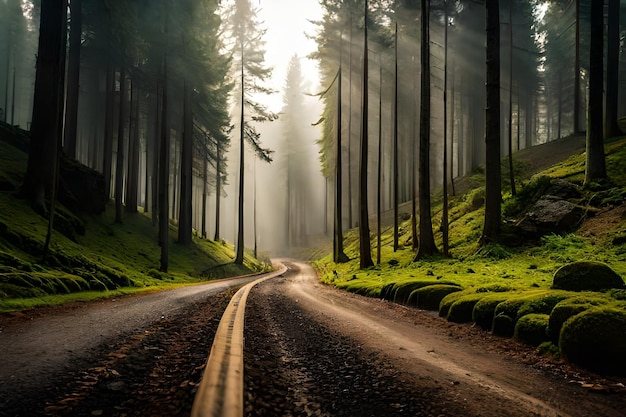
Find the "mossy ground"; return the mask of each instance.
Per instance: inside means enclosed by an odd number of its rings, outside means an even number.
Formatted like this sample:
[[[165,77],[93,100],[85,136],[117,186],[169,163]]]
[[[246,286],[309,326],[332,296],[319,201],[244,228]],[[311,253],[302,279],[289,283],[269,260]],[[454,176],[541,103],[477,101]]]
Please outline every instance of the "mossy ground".
[[[54,231],[48,256],[44,262],[41,256],[48,225],[47,219],[33,211],[27,202],[14,196],[21,182],[26,165],[26,154],[0,140],[0,182],[2,186],[0,193],[0,311],[12,311],[44,305],[59,304],[69,301],[85,300],[198,283],[208,280],[252,273],[267,270],[270,266],[268,261],[259,261],[247,252],[243,266],[233,265],[234,246],[225,242],[206,240],[194,235],[192,244],[185,246],[176,243],[177,232],[173,226],[170,231],[169,269],[167,273],[159,272],[160,248],[157,243],[157,228],[146,213],[124,214],[122,224],[115,223],[112,204],[100,215],[76,215],[61,206],[58,213],[66,220],[54,223],[66,226]]]
[[[545,178],[561,178],[583,186],[585,153],[576,152],[562,162],[554,161],[555,165],[544,164],[541,170],[528,171],[531,166],[537,167],[537,153],[515,162],[519,194],[514,200],[504,183],[503,202],[503,237],[500,242],[482,247],[478,245],[484,216],[482,179],[480,171],[458,182],[466,185],[465,193],[450,197],[449,205],[450,221],[450,257],[439,255],[413,262],[415,251],[411,248],[410,223],[406,220],[400,227],[400,249],[393,252],[393,227],[386,227],[382,232],[381,263],[368,269],[359,269],[358,231],[350,230],[345,235],[345,253],[352,259],[347,263],[334,264],[330,255],[316,261],[315,265],[323,281],[346,290],[377,297],[388,288],[400,286],[410,287],[410,283],[428,280],[433,284],[452,283],[460,285],[464,290],[445,296],[440,304],[440,314],[456,321],[472,321],[473,308],[479,304],[478,316],[481,327],[489,329],[491,320],[501,312],[494,311],[501,301],[518,307],[515,313],[534,314],[549,314],[555,304],[569,296],[566,292],[551,289],[553,274],[563,265],[580,260],[593,260],[607,264],[622,277],[626,279],[626,245],[620,237],[626,235],[626,139],[620,138],[606,145],[608,180],[600,184],[593,184],[583,189],[583,198],[576,202],[587,211],[587,219],[577,231],[563,235],[546,235],[537,240],[520,241],[513,227],[519,213],[540,188],[545,185]],[[624,289],[600,293],[592,293],[591,297],[604,299],[606,303],[618,309],[623,308]],[[433,227],[437,244],[441,249],[441,196],[433,196]],[[511,327],[507,331],[512,337],[515,324],[520,318],[519,314],[511,315],[501,314],[500,320],[507,318]],[[552,152],[544,150],[542,157],[548,158]],[[568,141],[561,140],[559,146],[568,146]],[[532,300],[525,303],[511,300],[526,299]],[[478,303],[485,296],[489,301]],[[373,252],[377,249],[373,238]],[[570,293],[572,297],[585,295]]]

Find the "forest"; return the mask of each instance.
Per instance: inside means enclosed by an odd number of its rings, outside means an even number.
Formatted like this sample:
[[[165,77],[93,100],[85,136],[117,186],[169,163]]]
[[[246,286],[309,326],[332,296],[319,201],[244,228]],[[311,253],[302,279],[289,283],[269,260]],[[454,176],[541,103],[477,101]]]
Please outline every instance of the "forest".
[[[452,321],[476,323],[488,330],[536,344],[552,354],[606,369],[626,352],[625,223],[626,175],[626,111],[623,15],[626,9],[619,0],[319,0],[320,16],[311,20],[316,48],[305,56],[291,55],[280,92],[269,83],[273,67],[266,61],[266,28],[259,11],[272,0],[183,0],[178,2],[134,0],[0,0],[0,86],[2,222],[0,229],[0,299],[7,310],[44,294],[162,285],[164,281],[197,280],[267,269],[270,256],[313,256],[322,280],[347,290],[433,310]],[[112,248],[85,232],[90,227],[121,242],[125,230],[148,238]],[[301,66],[305,59],[317,62],[319,81],[308,80]],[[282,95],[282,108],[275,110],[266,103],[269,95]],[[184,257],[214,257],[212,262],[201,265]],[[598,317],[607,326],[590,331]]]

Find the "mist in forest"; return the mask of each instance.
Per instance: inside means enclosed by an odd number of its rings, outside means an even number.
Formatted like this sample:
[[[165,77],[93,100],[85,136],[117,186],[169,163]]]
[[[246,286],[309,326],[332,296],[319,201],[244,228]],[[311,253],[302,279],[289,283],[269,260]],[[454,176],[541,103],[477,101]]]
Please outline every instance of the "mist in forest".
[[[318,121],[322,108],[319,99],[311,95],[315,84],[312,80],[305,79],[300,69],[300,63],[304,58],[293,56],[285,75],[284,90],[277,93],[283,97],[283,104],[277,120],[256,125],[264,146],[272,150],[272,163],[265,163],[255,158],[252,152],[247,151],[245,195],[245,224],[246,247],[253,248],[255,235],[258,248],[273,255],[289,254],[291,249],[307,246],[310,238],[319,238],[328,232],[324,217],[325,193],[325,183],[318,164],[319,149],[316,143],[320,134],[320,128],[313,125]],[[225,189],[226,193],[223,229],[224,237],[228,240],[237,233],[237,222],[235,206],[237,202],[238,166],[230,163],[229,184]],[[235,161],[239,149],[235,145],[228,154],[228,161]],[[291,86],[288,75],[296,65],[297,74]]]
[[[370,0],[368,11],[368,114],[362,115],[364,21],[362,1],[325,1],[318,16],[298,16],[311,24],[306,33],[317,49],[296,55],[288,67],[273,68],[276,56],[288,57],[303,44],[278,29],[303,30],[294,21],[299,9],[294,1],[274,2],[293,18],[287,23],[279,12],[259,13],[271,3],[246,0],[214,0],[99,2],[73,0],[69,7],[65,63],[64,153],[103,174],[107,198],[115,200],[116,220],[140,210],[156,224],[160,209],[174,225],[203,237],[236,243],[238,236],[240,175],[243,171],[243,209],[245,246],[277,255],[332,232],[338,132],[342,138],[342,217],[344,229],[358,226],[360,146],[364,116],[368,121],[368,210],[373,218],[379,191],[384,212],[392,208],[394,197],[403,203],[414,199],[420,130],[422,15],[418,1]],[[588,107],[590,60],[590,1],[575,2],[506,0],[500,2],[500,156],[583,131]],[[429,1],[430,92],[429,180],[434,193],[441,185],[478,170],[485,162],[485,4],[462,0]],[[35,61],[42,3],[26,0],[0,0],[0,120],[30,130],[34,105]],[[302,69],[295,69],[295,63],[316,62],[319,78]],[[626,66],[621,53],[617,85],[622,87]],[[620,94],[617,106],[621,115],[626,107],[626,95]],[[338,95],[341,99],[342,123],[337,127]],[[337,74],[341,67],[342,90],[338,92]],[[167,197],[167,204],[156,204],[159,194]],[[241,141],[245,148],[240,172]]]

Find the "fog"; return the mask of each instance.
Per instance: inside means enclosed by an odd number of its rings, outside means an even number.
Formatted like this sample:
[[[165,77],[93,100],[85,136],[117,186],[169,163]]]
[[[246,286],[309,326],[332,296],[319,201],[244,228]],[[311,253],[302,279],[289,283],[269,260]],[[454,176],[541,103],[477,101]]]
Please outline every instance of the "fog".
[[[362,85],[363,28],[362,1],[316,1],[187,0],[175,2],[139,0],[135,2],[84,2],[80,35],[80,75],[67,74],[67,82],[79,84],[77,134],[75,150],[64,143],[66,153],[103,174],[111,198],[117,193],[114,179],[122,177],[123,201],[133,206],[134,185],[138,184],[138,207],[156,220],[156,205],[159,141],[164,131],[170,139],[168,168],[169,216],[176,225],[181,203],[182,151],[186,131],[193,130],[193,229],[211,239],[216,234],[217,198],[220,190],[219,238],[235,244],[238,227],[240,124],[240,67],[244,64],[247,137],[244,158],[244,203],[245,247],[274,255],[287,254],[331,233],[337,129],[342,133],[344,227],[357,226],[358,182]],[[581,1],[579,62],[575,63],[575,2],[538,1],[518,2],[500,1],[501,103],[501,156],[508,155],[508,124],[511,120],[512,152],[584,130],[589,61],[588,1]],[[381,193],[383,210],[391,209],[394,196],[404,203],[412,198],[419,132],[420,86],[420,11],[417,2],[370,1],[368,16],[369,50],[368,213],[375,216],[379,140],[381,144]],[[484,163],[485,67],[485,11],[482,2],[459,0],[432,0],[430,20],[431,82],[430,181],[435,193],[444,181],[472,173]],[[0,0],[0,120],[29,130],[31,124],[40,3],[28,0]],[[342,64],[342,126],[336,126],[337,105],[336,74]],[[447,115],[449,173],[443,173],[444,110]],[[288,81],[293,57],[300,65],[298,82]],[[444,4],[448,7],[448,41],[444,41]],[[626,77],[625,54],[621,54],[620,87]],[[258,158],[259,150],[271,150],[271,164]],[[626,94],[619,95],[620,114],[626,112]],[[166,97],[167,129],[160,118]],[[444,73],[447,77],[446,105],[444,109]],[[192,128],[184,126],[191,110]],[[393,195],[393,182],[398,181],[398,196]],[[393,149],[393,137],[397,134],[399,147]],[[394,167],[394,151],[398,152],[398,165]],[[243,10],[235,19],[234,7]],[[398,23],[397,47],[394,29]]]

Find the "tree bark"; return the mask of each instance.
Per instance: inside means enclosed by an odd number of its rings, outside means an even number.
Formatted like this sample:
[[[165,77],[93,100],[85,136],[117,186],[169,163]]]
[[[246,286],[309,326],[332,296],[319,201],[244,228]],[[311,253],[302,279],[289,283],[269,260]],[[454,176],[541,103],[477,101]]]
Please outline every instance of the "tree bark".
[[[605,108],[606,115],[604,132],[605,138],[610,138],[622,135],[617,123],[618,115],[618,93],[619,89],[618,80],[619,76],[620,32],[620,24],[619,20],[620,14],[620,0],[609,0],[607,40],[607,66],[606,85]]]
[[[201,220],[201,236],[206,239],[207,237],[206,221],[207,201],[208,193],[207,189],[208,171],[208,138],[206,133],[204,139],[204,149],[202,161],[202,182],[203,180],[202,189],[202,207],[201,211],[202,215]]]
[[[65,153],[68,157],[76,159],[77,135],[77,124],[79,93],[80,65],[81,40],[82,36],[82,0],[72,0],[70,4],[71,13],[69,47],[68,72],[65,121],[64,144],[64,149]]]
[[[443,252],[446,257],[449,253],[449,227],[448,204],[448,141],[447,137],[448,121],[448,102],[447,98],[448,78],[448,17],[447,0],[444,0],[444,65],[443,69],[444,75],[443,98],[443,164],[442,168],[443,174],[443,203],[441,227]]]
[[[593,181],[606,178],[606,170],[604,149],[603,128],[602,120],[603,112],[602,100],[603,98],[603,2],[592,2],[590,6],[591,10],[590,23],[591,21],[590,47],[589,90],[586,143],[586,158],[585,185],[589,185]]]
[[[334,223],[333,244],[333,259],[335,263],[346,262],[349,260],[343,249],[342,198],[342,177],[343,179],[342,168],[343,165],[342,160],[342,61],[340,52],[339,68],[338,73],[337,110],[336,143],[335,185]],[[342,46],[340,46],[340,51],[342,50]]]
[[[163,80],[161,110],[160,143],[159,160],[159,243],[161,247],[160,268],[160,272],[167,272],[169,264],[169,180],[170,140],[170,129],[168,111],[168,89],[167,58],[164,58],[163,65]]]
[[[221,191],[222,184],[221,181],[221,145],[218,139],[216,142],[216,187],[215,220],[215,229],[214,240],[217,241],[220,239],[220,231]]]
[[[241,52],[241,57],[242,61],[241,68],[241,101],[240,124],[240,150],[239,173],[239,184],[238,207],[238,224],[236,256],[234,263],[241,265],[243,264],[244,256],[244,182],[244,164],[245,142],[244,138],[245,130],[244,114],[245,100],[244,69],[244,54],[243,41],[242,39]]]
[[[574,132],[575,134],[581,132],[580,125],[580,0],[575,0],[575,42],[574,49],[575,47],[574,70],[574,105],[573,118]]]
[[[115,185],[115,223],[122,223],[122,204],[123,188],[125,143],[124,138],[124,125],[126,90],[126,75],[124,66],[122,65],[120,69],[120,79],[119,112],[117,147]]]
[[[431,97],[430,86],[430,65],[429,6],[429,1],[425,0],[421,0],[421,9],[422,13],[421,32],[422,39],[421,46],[421,87],[420,120],[419,163],[419,215],[420,219],[419,226],[419,247],[414,260],[418,260],[426,256],[434,254],[438,252],[434,239],[432,224],[430,196],[430,155],[429,151],[430,143],[430,101]]]
[[[65,72],[64,65],[67,4],[66,0],[50,0],[42,2],[41,9],[40,31],[37,60],[33,111],[27,168],[20,192],[23,197],[30,200],[35,210],[45,213],[46,207],[45,198],[52,190],[52,182],[57,154],[57,136],[59,132],[59,110],[61,103],[61,93],[59,86],[64,84]]]
[[[516,190],[513,159],[513,133],[512,129],[513,105],[513,27],[512,16],[513,0],[509,0],[509,49],[510,53],[509,58],[509,93],[508,126],[508,151],[509,177],[512,197],[516,195]]]
[[[392,178],[393,184],[393,209],[394,221],[393,244],[393,249],[395,253],[399,247],[399,169],[398,146],[398,26],[396,21],[395,26],[394,51],[394,85],[393,124],[393,174]]]
[[[377,192],[376,196],[377,212],[377,249],[376,262],[379,266],[381,262],[381,243],[382,237],[381,212],[382,206],[381,202],[382,186],[382,112],[383,80],[382,62],[379,62],[379,87],[378,120],[378,142],[377,165]]]
[[[129,138],[127,171],[126,202],[125,209],[127,213],[137,213],[138,201],[139,171],[139,105],[140,89],[139,74],[136,79],[131,81],[131,87],[130,113],[129,134]]]
[[[112,159],[113,136],[114,122],[115,90],[115,70],[112,62],[110,60],[107,65],[106,84],[106,95],[105,118],[104,139],[103,162],[103,175],[105,183],[105,194],[107,202],[111,196]]]
[[[487,99],[485,113],[485,143],[486,147],[485,160],[485,207],[484,226],[480,244],[485,244],[495,241],[499,237],[501,225],[501,162],[500,139],[500,43],[499,0],[486,0],[486,34],[487,38],[486,47],[486,95]]]
[[[157,80],[156,90],[157,92],[155,99],[155,108],[156,112],[155,117],[155,122],[153,139],[153,153],[152,158],[153,162],[152,171],[152,182],[151,186],[152,192],[151,198],[152,224],[155,227],[158,223],[159,200],[160,180],[160,148],[162,129],[162,110],[163,88]]]
[[[190,87],[185,80],[183,90],[183,128],[180,182],[180,198],[178,230],[178,243],[188,246],[192,241],[192,163],[193,159],[192,150],[193,126],[193,118]]]
[[[361,134],[359,186],[360,191],[359,196],[359,230],[360,252],[360,268],[363,269],[373,266],[371,251],[368,205],[368,134],[368,41],[367,29],[368,1],[366,0],[364,7],[364,32],[363,67],[362,100],[362,123]]]

